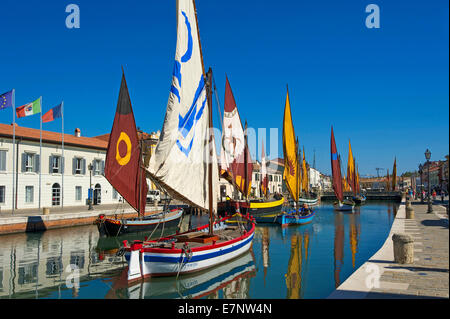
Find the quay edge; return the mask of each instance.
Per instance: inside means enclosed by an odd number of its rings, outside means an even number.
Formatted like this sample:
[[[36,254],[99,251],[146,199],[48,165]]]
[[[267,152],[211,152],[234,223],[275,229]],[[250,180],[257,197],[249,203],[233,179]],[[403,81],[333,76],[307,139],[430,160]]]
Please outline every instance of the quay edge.
[[[95,211],[84,210],[77,212],[65,212],[51,213],[47,215],[38,214],[23,216],[1,216],[0,221],[0,235],[27,232],[35,232],[58,228],[63,228],[77,226],[94,224],[95,221],[100,214],[104,214],[106,216],[122,216],[125,218],[131,218],[139,216],[134,209],[130,208],[117,213],[114,209],[93,210]],[[162,210],[162,208],[158,207],[153,209],[153,211],[146,213],[146,215],[158,212]]]

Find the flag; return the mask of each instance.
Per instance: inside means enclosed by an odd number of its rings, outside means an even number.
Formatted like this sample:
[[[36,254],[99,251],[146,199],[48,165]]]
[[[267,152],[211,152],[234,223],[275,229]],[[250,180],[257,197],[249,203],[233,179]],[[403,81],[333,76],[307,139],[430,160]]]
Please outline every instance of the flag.
[[[122,77],[117,107],[112,129],[109,138],[105,164],[105,177],[111,184],[123,197],[126,201],[140,213],[144,212],[148,187],[147,185],[145,172],[141,167],[141,148],[139,143],[134,116],[124,73]]]
[[[4,93],[0,95],[0,110],[10,107],[12,107],[12,103],[13,91],[9,91],[9,92]]]
[[[62,107],[62,103],[57,106],[54,107],[45,113],[42,117],[42,122],[47,123],[45,122],[50,122],[57,118],[61,118],[62,114],[61,111]]]
[[[297,202],[299,197],[299,193],[298,168],[299,170],[298,164],[299,160],[297,157],[297,148],[296,144],[294,128],[291,115],[291,111],[289,99],[289,93],[287,92],[286,100],[285,105],[283,125],[283,145],[284,163],[285,161],[284,169],[284,173],[286,185],[288,190],[295,202]]]
[[[21,106],[16,108],[16,113],[18,118],[19,118],[36,114],[41,112],[41,98],[38,99],[32,102]]]

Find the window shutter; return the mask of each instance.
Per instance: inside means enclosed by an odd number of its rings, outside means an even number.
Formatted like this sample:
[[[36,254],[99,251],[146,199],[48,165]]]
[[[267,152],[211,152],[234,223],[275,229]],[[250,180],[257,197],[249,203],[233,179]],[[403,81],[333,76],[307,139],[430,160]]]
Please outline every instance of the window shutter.
[[[35,164],[34,171],[37,173],[41,172],[40,171],[40,155],[38,154],[36,154],[34,155],[35,159]]]
[[[72,161],[72,174],[75,175],[76,173],[76,162],[77,158],[75,156]]]
[[[6,171],[6,151],[2,151],[4,150],[0,151],[0,171]]]
[[[22,153],[22,170],[20,171],[25,172],[26,170],[26,163],[27,153]]]
[[[85,175],[86,173],[86,161],[83,157],[82,162],[82,174]]]
[[[59,172],[62,174],[64,174],[65,168],[65,160],[64,160],[65,158],[61,156],[60,159],[60,163]]]
[[[104,161],[101,161],[101,174],[104,175],[105,163]]]
[[[49,156],[49,172],[50,174],[53,173],[53,168],[52,164],[53,160],[53,156],[51,156],[53,155]]]

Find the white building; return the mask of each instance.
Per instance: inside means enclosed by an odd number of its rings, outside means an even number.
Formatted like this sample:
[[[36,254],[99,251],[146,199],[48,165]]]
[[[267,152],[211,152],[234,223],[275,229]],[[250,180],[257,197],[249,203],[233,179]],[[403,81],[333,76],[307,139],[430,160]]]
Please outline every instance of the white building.
[[[267,166],[268,184],[269,195],[270,195],[276,192],[278,193],[282,193],[282,175],[277,171]],[[261,180],[260,164],[261,163],[257,162],[253,164],[252,180],[251,185],[251,197],[255,197],[257,198],[261,197],[261,190],[260,186]],[[219,186],[220,190],[218,200],[224,200],[227,195],[233,198],[240,198],[240,193],[227,181],[223,178],[220,178],[219,182]]]
[[[309,166],[308,175],[310,187],[311,190],[322,190],[321,173],[317,170]]]
[[[16,124],[15,134],[16,144],[14,156],[16,163],[14,172],[13,168],[13,125],[0,124],[0,209],[5,210],[12,210],[14,201],[15,209],[63,206],[87,206],[88,192],[91,183],[93,190],[93,205],[117,203],[120,197],[103,175],[108,139],[83,137],[79,129],[75,129],[75,134],[64,134],[64,158],[62,154],[62,138],[61,133],[42,131],[42,151],[40,151],[40,130],[22,127]],[[13,174],[15,175],[14,182],[15,195],[13,197]],[[90,178],[90,166],[92,170],[92,177]]]

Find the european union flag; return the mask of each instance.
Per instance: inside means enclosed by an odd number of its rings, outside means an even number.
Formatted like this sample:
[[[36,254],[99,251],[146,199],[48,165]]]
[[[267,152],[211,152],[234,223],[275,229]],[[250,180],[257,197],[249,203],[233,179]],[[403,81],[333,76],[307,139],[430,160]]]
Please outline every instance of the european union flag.
[[[13,91],[10,91],[0,95],[0,110],[10,107],[12,107],[12,95]]]

